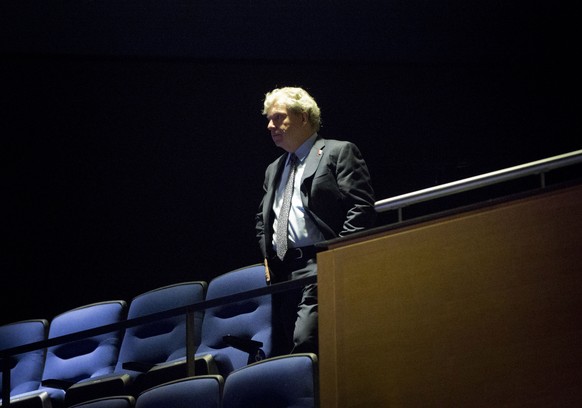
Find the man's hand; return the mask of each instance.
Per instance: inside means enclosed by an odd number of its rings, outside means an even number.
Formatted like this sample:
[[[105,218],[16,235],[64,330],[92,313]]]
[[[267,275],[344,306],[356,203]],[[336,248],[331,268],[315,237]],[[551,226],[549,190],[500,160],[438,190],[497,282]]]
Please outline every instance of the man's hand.
[[[271,281],[271,274],[267,258],[264,259],[265,272],[265,276],[267,285],[269,285]]]

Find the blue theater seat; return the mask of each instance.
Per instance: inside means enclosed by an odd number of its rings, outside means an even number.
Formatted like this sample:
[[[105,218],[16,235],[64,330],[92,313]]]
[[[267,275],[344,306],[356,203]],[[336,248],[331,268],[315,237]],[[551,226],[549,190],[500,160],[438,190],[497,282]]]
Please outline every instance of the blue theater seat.
[[[202,323],[200,344],[195,354],[195,375],[219,374],[225,378],[232,371],[248,364],[271,356],[272,350],[272,301],[271,295],[263,295],[205,309]],[[264,264],[253,264],[225,273],[214,278],[208,285],[206,300],[210,301],[252,290],[266,287]],[[186,372],[186,356],[181,359],[174,361],[174,367],[181,367],[181,373]],[[155,372],[154,368],[150,373]]]
[[[10,394],[11,396],[37,390],[40,386],[45,358],[45,349],[44,348],[8,357],[8,361],[1,361],[0,368],[4,363],[8,363],[10,367]],[[47,319],[32,319],[12,323],[0,326],[0,350],[5,350],[24,345],[47,340],[49,323]],[[1,397],[4,392],[3,385],[4,379],[2,370],[0,372],[0,405],[2,401]]]
[[[318,360],[316,355],[311,353],[299,353],[270,358],[244,367],[234,371],[225,379],[223,395],[223,408],[269,408],[273,407],[284,408],[315,408],[319,406],[318,374]]]
[[[210,308],[206,310],[202,326],[201,343],[196,353],[197,361],[202,360],[206,362],[206,372],[210,374],[219,374],[226,378],[231,371],[251,363],[271,356],[272,350],[272,299],[270,294]],[[214,278],[209,284],[206,299],[211,300],[252,290],[266,287],[264,264],[253,264],[225,273]],[[205,366],[198,363],[197,367]]]
[[[130,395],[137,396],[143,389],[187,375],[184,364],[175,364],[184,361],[186,354],[186,313],[175,316],[132,327],[126,329],[121,346],[118,359],[112,374],[97,377],[92,380],[77,384],[69,388],[66,398],[69,405],[78,404],[88,400],[117,395]],[[131,300],[128,310],[128,319],[133,319],[190,305],[204,300],[207,283],[202,281],[190,281],[165,286],[140,294]],[[194,343],[199,343],[203,312],[197,312],[192,326],[195,338]]]
[[[121,331],[114,331],[108,333],[92,336],[69,342],[52,346],[47,349],[41,384],[36,390],[13,396],[10,404],[15,408],[54,408],[63,407],[67,389],[73,384],[112,372],[117,360],[121,335]],[[67,311],[56,316],[50,321],[48,339],[51,339],[98,327],[120,322],[125,316],[127,305],[124,300],[115,300],[90,304]]]
[[[69,408],[131,408],[135,406],[135,398],[132,396],[126,395],[128,396],[119,396],[107,397],[99,399],[89,401],[72,406]]]
[[[135,408],[221,408],[222,389],[224,381],[222,376],[218,375],[207,375],[205,376],[187,377],[182,379],[167,383],[162,384],[144,391],[138,396]]]

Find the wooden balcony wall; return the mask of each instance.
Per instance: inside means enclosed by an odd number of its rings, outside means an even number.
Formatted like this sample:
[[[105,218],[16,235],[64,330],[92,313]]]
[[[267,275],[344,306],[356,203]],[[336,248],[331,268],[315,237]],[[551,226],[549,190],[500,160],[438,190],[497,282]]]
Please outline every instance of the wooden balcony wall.
[[[340,243],[319,254],[320,342],[320,399],[322,408],[339,407],[578,407],[582,400],[582,186],[573,186],[374,234],[366,238]]]

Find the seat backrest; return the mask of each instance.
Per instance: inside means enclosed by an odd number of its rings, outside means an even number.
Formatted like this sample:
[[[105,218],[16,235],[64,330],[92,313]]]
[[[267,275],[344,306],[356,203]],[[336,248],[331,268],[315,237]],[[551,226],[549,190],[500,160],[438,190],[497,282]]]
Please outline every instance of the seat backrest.
[[[224,341],[224,336],[230,335],[245,339],[250,339],[264,343],[261,348],[265,356],[270,358],[272,350],[272,306],[271,295],[265,295],[207,309],[203,319],[201,344],[197,351],[197,355],[208,354],[212,355],[219,373],[225,377],[233,370],[248,364],[249,354],[246,352],[231,346]],[[209,284],[206,299],[210,300],[251,290],[266,287],[264,264],[255,264],[228,272],[211,280]]]
[[[50,380],[66,381],[74,383],[112,372],[117,361],[122,334],[122,330],[119,330],[85,338],[75,341],[52,346],[47,349],[46,360],[42,378],[43,382]],[[50,339],[119,322],[124,319],[127,311],[127,303],[123,300],[113,300],[89,304],[62,313],[53,318],[50,323],[48,338]],[[41,386],[40,389],[48,391],[51,399],[62,400],[65,392],[63,389],[50,386]]]
[[[205,376],[188,377],[159,385],[144,391],[138,397],[136,403],[136,408],[159,408],[163,407],[172,408],[221,408],[221,402],[223,385],[224,381],[222,376],[218,375],[203,375]]]
[[[45,358],[45,348],[38,349],[10,357],[9,363],[11,367],[10,378],[10,395],[15,395],[38,389],[41,381]],[[32,319],[15,322],[0,326],[0,350],[8,349],[32,343],[43,341],[47,339],[49,323],[47,319]],[[3,391],[3,374],[0,370],[0,398]]]
[[[158,364],[180,359],[186,357],[186,319],[184,314],[141,325],[127,328],[122,343],[118,361],[115,369],[115,373],[128,373],[134,376],[135,372],[123,368],[123,364],[128,362],[150,364]],[[136,296],[129,304],[128,319],[132,319],[189,305],[204,300],[207,287],[207,283],[203,281],[189,281],[161,287]],[[200,341],[200,334],[203,315],[203,311],[195,312],[195,319],[193,327],[196,346]]]
[[[254,363],[234,371],[226,378],[223,393],[223,408],[270,408],[274,407],[315,408],[319,406],[318,363],[317,355],[310,353],[298,353],[274,357]]]
[[[82,403],[75,405],[69,407],[71,408],[131,408],[135,406],[135,397],[127,395],[125,396],[119,396],[107,397],[93,400]]]

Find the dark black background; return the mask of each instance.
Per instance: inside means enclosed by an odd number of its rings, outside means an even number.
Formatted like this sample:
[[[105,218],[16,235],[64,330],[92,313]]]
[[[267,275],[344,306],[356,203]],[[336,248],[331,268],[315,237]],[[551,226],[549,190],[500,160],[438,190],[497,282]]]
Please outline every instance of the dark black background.
[[[261,197],[264,168],[281,153],[271,142],[261,110],[264,94],[276,86],[295,85],[308,89],[322,107],[322,136],[355,141],[367,159],[378,200],[391,196],[580,149],[579,74],[576,14],[564,1],[544,2],[390,1],[386,2],[290,1],[187,2],[183,1],[9,1],[0,4],[0,28],[4,169],[2,188],[4,239],[0,323],[54,315],[80,305],[108,299],[127,299],[156,287],[185,280],[208,280],[229,270],[261,261],[254,236],[254,215]]]

